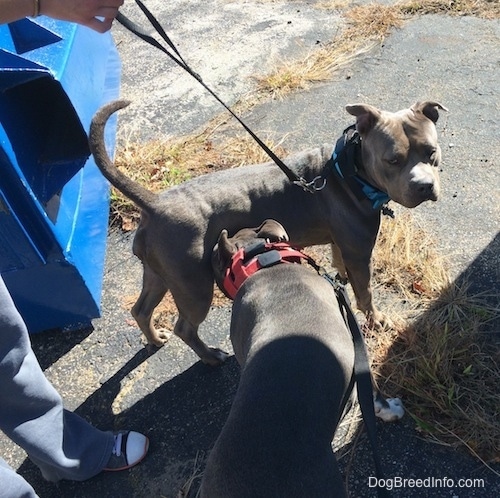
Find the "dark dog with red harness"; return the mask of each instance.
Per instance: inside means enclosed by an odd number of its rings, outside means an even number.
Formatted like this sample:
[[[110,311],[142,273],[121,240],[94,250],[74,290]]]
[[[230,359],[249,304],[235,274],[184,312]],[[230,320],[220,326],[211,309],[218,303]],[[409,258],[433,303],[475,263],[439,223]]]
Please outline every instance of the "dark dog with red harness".
[[[239,386],[227,421],[208,459],[200,492],[203,498],[314,497],[320,498],[345,496],[343,481],[331,445],[332,440],[352,386],[354,361],[353,340],[340,311],[332,285],[307,265],[297,264],[310,261],[304,254],[284,243],[289,238],[282,226],[273,220],[267,220],[259,228],[240,230],[232,239],[224,229],[213,253],[212,261],[217,283],[228,296],[234,299],[230,332],[235,355],[242,368]],[[377,415],[387,420],[402,418],[403,410],[399,400],[382,400],[376,408]]]

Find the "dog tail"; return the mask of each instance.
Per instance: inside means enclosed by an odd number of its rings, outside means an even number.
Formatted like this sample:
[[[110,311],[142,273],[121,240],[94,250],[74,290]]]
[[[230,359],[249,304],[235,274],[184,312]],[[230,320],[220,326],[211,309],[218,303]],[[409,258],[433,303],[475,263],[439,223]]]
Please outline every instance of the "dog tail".
[[[111,115],[117,111],[128,106],[131,102],[124,100],[116,100],[105,105],[98,110],[91,121],[89,136],[89,144],[90,150],[94,157],[95,162],[106,179],[139,207],[144,210],[151,210],[153,205],[157,199],[157,195],[142,186],[128,177],[120,171],[111,160],[106,150],[104,134],[106,124]]]

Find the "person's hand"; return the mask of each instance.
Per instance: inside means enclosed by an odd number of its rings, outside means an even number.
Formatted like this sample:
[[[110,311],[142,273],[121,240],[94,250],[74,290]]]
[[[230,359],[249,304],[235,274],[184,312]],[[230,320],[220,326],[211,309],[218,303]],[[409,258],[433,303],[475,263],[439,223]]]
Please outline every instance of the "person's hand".
[[[45,15],[56,19],[74,22],[88,27],[98,32],[103,33],[111,28],[112,23],[117,14],[119,9],[123,4],[125,0],[40,0],[40,15]]]

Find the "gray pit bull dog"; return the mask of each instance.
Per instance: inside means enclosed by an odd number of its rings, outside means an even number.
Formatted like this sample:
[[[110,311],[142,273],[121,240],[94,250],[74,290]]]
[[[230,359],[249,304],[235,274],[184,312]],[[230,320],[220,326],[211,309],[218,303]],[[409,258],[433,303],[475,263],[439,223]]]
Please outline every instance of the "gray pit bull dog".
[[[236,358],[242,369],[239,385],[229,416],[208,458],[201,485],[201,498],[292,497],[322,498],[346,496],[342,479],[331,445],[332,439],[350,393],[354,362],[353,340],[339,309],[333,286],[308,265],[282,262],[253,272],[247,271],[234,300],[230,330],[231,340]],[[273,220],[267,220],[259,228],[241,230],[232,238],[223,230],[213,254],[213,267],[217,284],[224,290],[226,285],[226,268],[231,266],[232,258],[242,248],[254,247],[256,240],[285,241],[289,239],[282,226]],[[403,408],[398,399],[386,400],[380,397],[380,402],[375,401],[376,415],[389,422],[403,417]],[[280,253],[287,262],[287,247]],[[247,268],[254,262],[250,256]]]
[[[128,105],[127,101],[115,101],[101,108],[92,119],[89,143],[97,165],[108,180],[142,209],[141,221],[134,239],[133,251],[143,264],[143,288],[132,310],[132,314],[151,345],[162,346],[169,336],[165,331],[156,330],[152,323],[152,313],[167,291],[171,291],[180,315],[173,330],[206,364],[217,365],[228,356],[222,350],[208,347],[198,336],[198,327],[208,313],[213,295],[214,280],[210,261],[212,250],[222,229],[226,229],[232,234],[242,227],[257,226],[263,219],[272,218],[286,226],[293,245],[303,247],[321,244],[333,243],[336,265],[343,276],[347,276],[354,291],[358,306],[375,326],[381,325],[385,319],[373,304],[371,285],[371,256],[380,224],[380,206],[368,197],[353,191],[351,182],[338,177],[331,165],[333,146],[326,145],[299,153],[288,158],[287,165],[306,180],[321,176],[326,179],[326,187],[313,195],[297,187],[272,163],[248,166],[216,172],[193,179],[159,194],[153,193],[130,179],[116,168],[107,154],[104,139],[104,129],[109,116]],[[437,201],[439,193],[438,167],[441,155],[435,126],[439,109],[446,109],[438,102],[420,102],[407,109],[394,113],[383,111],[366,104],[347,105],[346,110],[356,117],[356,128],[359,135],[359,157],[353,178],[404,206],[412,208],[427,200]]]

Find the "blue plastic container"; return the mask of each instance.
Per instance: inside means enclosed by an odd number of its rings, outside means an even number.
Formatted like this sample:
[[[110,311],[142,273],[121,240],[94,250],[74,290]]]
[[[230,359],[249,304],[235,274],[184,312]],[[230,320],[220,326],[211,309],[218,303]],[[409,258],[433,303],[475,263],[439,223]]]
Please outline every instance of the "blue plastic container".
[[[90,155],[87,142],[87,133],[93,113],[104,103],[117,97],[119,92],[120,66],[118,54],[110,33],[102,35],[82,26],[41,17],[34,20],[26,19],[0,27],[0,272],[31,333],[55,328],[74,329],[90,324],[91,318],[99,317],[109,209],[109,188]],[[114,152],[115,122],[107,130],[106,142],[110,153]]]

